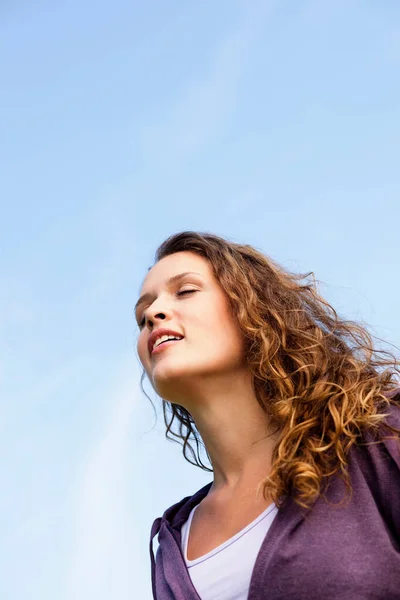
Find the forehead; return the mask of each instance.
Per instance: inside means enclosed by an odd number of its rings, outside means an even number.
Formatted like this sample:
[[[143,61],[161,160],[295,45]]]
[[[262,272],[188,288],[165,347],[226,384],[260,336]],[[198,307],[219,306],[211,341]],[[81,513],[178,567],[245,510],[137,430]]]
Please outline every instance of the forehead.
[[[207,259],[192,252],[183,251],[165,257],[158,262],[150,269],[143,282],[141,292],[145,291],[150,288],[161,285],[171,277],[183,272],[192,271],[199,273],[205,277],[212,278],[213,274],[211,265]]]

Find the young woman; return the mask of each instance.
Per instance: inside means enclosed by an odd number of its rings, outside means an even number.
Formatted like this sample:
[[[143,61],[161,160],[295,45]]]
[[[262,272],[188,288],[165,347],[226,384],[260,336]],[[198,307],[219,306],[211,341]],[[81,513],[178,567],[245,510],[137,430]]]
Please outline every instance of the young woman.
[[[315,282],[301,281],[313,274],[300,275],[290,274],[250,245],[241,245],[211,234],[184,232],[168,238],[156,252],[156,261],[145,277],[136,310],[139,329],[138,353],[145,372],[157,394],[162,398],[166,431],[182,441],[185,459],[213,473],[213,482],[168,508],[153,524],[150,543],[153,595],[156,600],[331,600],[389,600],[400,599],[400,394],[398,361],[392,354],[373,348],[370,334],[358,324],[340,319],[334,309],[317,293]],[[212,469],[206,467],[199,457],[199,442],[204,444]],[[153,540],[157,533],[159,546],[154,560]],[[197,458],[189,442],[190,436],[196,442]],[[178,433],[171,431],[175,418],[179,425]],[[196,462],[186,457],[188,448]]]

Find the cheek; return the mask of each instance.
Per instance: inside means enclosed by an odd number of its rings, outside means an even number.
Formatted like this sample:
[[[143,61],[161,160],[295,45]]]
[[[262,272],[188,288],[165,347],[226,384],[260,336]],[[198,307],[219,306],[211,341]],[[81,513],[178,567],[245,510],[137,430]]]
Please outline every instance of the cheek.
[[[146,368],[147,358],[147,345],[143,335],[140,335],[138,339],[137,346],[137,350],[139,357],[140,360],[144,368],[145,366]]]
[[[200,343],[197,347],[195,338],[193,338],[193,346],[200,349],[203,342],[203,349],[210,353],[210,356],[214,356],[227,357],[233,355],[242,355],[244,348],[244,340],[241,332],[231,316],[223,311],[218,312],[214,312],[211,317],[209,312],[208,317],[200,322],[196,323],[199,333],[199,339]]]

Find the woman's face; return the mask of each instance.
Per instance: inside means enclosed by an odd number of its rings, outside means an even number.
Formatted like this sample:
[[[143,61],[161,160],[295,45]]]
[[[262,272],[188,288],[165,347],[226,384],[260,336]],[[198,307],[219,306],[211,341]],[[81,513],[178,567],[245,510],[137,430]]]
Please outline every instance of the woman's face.
[[[211,376],[228,375],[244,365],[245,361],[242,335],[233,317],[228,300],[213,273],[210,263],[204,258],[194,253],[184,251],[163,258],[150,269],[143,283],[140,295],[145,297],[137,304],[136,315],[140,330],[137,347],[140,360],[156,392],[166,400],[174,400],[187,385],[189,381],[194,384],[203,382]],[[157,338],[160,329],[169,329],[183,339],[159,345],[157,352],[150,353],[148,346],[150,336],[154,331]]]

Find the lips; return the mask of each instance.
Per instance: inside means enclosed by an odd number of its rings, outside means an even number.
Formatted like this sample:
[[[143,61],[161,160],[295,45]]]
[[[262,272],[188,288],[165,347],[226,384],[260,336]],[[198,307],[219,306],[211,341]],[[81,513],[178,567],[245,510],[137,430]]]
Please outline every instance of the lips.
[[[169,339],[153,347],[153,350],[151,354],[151,357],[153,357],[164,351],[165,349],[166,348],[172,345],[177,343],[179,341],[183,341],[180,339]]]
[[[184,337],[181,333],[168,329],[161,328],[161,329],[156,330],[151,333],[148,340],[148,346],[149,354],[151,355],[155,343],[158,338],[163,336],[165,335],[169,335],[182,338]]]

